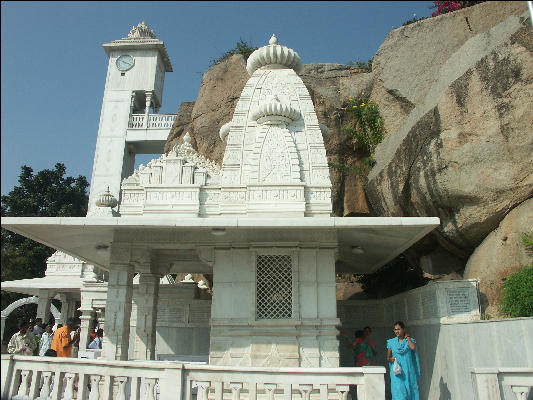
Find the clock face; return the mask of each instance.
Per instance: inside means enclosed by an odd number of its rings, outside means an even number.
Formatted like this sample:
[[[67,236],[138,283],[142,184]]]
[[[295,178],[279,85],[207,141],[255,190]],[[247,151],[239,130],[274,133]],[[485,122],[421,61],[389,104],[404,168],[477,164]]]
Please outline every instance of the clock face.
[[[126,71],[132,68],[134,64],[134,60],[132,56],[128,55],[122,55],[117,58],[116,63],[117,68],[121,71]]]

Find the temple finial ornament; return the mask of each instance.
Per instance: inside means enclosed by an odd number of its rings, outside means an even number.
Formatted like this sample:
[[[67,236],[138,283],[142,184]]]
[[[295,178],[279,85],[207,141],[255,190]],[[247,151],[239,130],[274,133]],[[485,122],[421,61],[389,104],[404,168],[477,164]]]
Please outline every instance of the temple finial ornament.
[[[96,206],[101,207],[106,207],[113,208],[117,206],[118,202],[116,198],[110,193],[109,186],[108,186],[105,192],[100,194],[97,199],[96,202]]]
[[[278,40],[275,34],[273,34],[269,41],[269,44],[254,51],[247,60],[247,71],[250,76],[258,69],[264,67],[269,67],[273,69],[287,68],[292,69],[297,73],[301,70],[302,66],[301,60],[297,52],[285,46],[278,45]]]
[[[142,22],[137,25],[138,26],[133,26],[129,33],[127,38],[129,39],[146,38],[151,38],[155,40],[156,36],[153,30],[148,27],[146,23],[143,20]]]

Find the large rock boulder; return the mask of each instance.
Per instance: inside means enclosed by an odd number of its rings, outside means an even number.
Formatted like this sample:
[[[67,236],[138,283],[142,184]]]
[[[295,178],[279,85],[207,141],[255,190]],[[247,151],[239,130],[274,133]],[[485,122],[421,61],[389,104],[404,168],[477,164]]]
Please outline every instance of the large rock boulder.
[[[242,55],[233,55],[225,61],[215,65],[204,74],[198,95],[188,119],[184,112],[184,120],[178,116],[170,133],[165,148],[165,152],[169,151],[179,140],[182,135],[189,131],[193,139],[193,144],[201,154],[221,165],[225,147],[218,134],[220,127],[231,120],[236,104],[249,77],[246,71],[246,61]]]
[[[476,278],[480,280],[480,285],[482,312],[494,317],[498,315],[498,304],[500,300],[500,291],[504,278],[524,265],[531,265],[533,259],[532,254],[528,253],[522,242],[522,233],[529,232],[533,229],[533,199],[529,199],[515,208],[504,218],[496,229],[488,235],[476,249],[469,259],[464,272],[464,279]]]
[[[531,164],[533,113],[533,34],[525,3],[495,3],[489,2],[436,18],[429,19],[394,31],[389,35],[374,59],[374,82],[372,95],[379,103],[389,134],[376,149],[376,165],[369,174],[366,194],[376,215],[391,216],[437,216],[441,218],[441,225],[432,244],[425,243],[425,253],[445,250],[445,259],[452,254],[464,260],[500,222],[510,210],[532,195],[533,179]]]
[[[370,213],[363,187],[364,180],[352,171],[345,173],[338,167],[342,165],[353,165],[360,159],[360,155],[355,153],[349,137],[342,132],[342,127],[345,122],[342,107],[344,101],[351,97],[355,97],[364,92],[369,93],[372,87],[372,73],[351,69],[345,65],[325,63],[304,65],[300,75],[310,94],[314,104],[319,122],[329,128],[331,134],[325,140],[326,151],[330,168],[330,176],[332,184],[332,198],[334,214],[338,216],[347,216],[366,215]]]

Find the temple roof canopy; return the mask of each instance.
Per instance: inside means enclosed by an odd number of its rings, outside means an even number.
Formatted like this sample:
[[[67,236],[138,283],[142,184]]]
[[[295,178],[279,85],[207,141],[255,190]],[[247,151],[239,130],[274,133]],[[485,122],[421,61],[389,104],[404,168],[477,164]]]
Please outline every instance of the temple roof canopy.
[[[343,218],[336,217],[320,218],[261,218],[239,217],[203,218],[165,217],[143,217],[115,218],[83,217],[60,218],[56,217],[11,217],[2,219],[2,227],[107,269],[109,268],[109,247],[116,245],[149,248],[153,250],[197,248],[202,245],[217,248],[230,248],[236,245],[279,247],[320,247],[336,249],[339,272],[368,273],[374,271],[404,251],[441,223],[438,217],[373,217]]]

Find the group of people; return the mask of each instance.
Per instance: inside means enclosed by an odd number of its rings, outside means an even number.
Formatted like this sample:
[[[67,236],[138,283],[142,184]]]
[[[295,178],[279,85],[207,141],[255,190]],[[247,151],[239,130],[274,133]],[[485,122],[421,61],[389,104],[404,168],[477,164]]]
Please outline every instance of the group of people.
[[[419,400],[418,382],[420,379],[420,367],[417,349],[416,340],[406,333],[405,324],[401,321],[394,322],[394,331],[395,337],[387,340],[387,362],[389,362],[392,400]],[[371,328],[367,326],[362,330],[355,331],[355,339],[351,343],[347,331],[342,332],[346,339],[346,345],[353,350],[355,365],[357,367],[371,366],[375,365],[375,358],[377,353],[374,341],[370,338],[371,332]],[[356,397],[355,392],[351,390],[354,400]]]
[[[7,350],[9,354],[24,355],[34,355],[56,357],[77,357],[78,353],[80,334],[79,319],[71,317],[67,320],[64,326],[60,324],[54,332],[52,323],[44,324],[41,318],[37,318],[35,322],[18,321],[18,331],[10,339]],[[90,349],[101,349],[103,340],[103,329],[93,329],[90,333],[91,341],[87,347]]]

